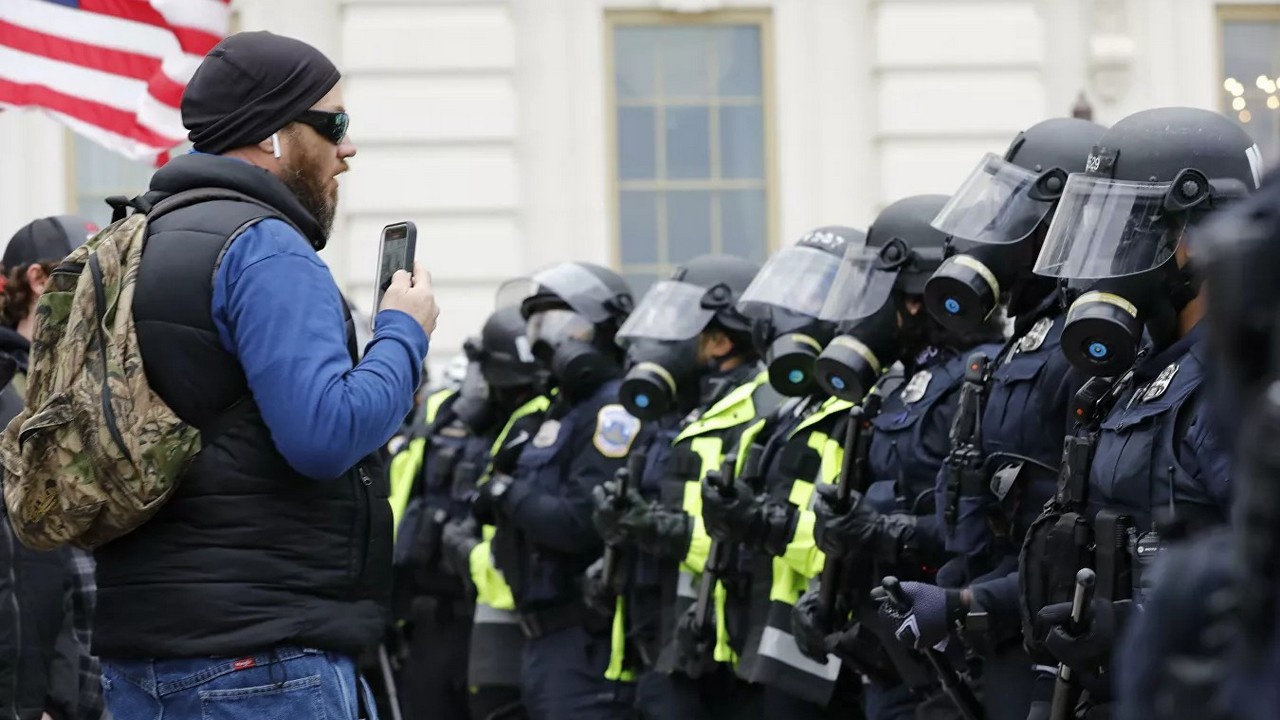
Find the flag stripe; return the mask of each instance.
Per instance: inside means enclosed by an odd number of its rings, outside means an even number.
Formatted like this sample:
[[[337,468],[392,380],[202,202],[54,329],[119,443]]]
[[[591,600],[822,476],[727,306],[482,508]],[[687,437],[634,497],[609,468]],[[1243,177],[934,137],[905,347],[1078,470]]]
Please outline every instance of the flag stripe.
[[[181,51],[176,38],[167,29],[100,14],[85,12],[42,0],[3,0],[0,4],[0,20],[51,36],[59,36],[70,40],[112,49],[152,56],[158,59]]]
[[[163,28],[171,32],[185,52],[204,56],[221,38],[217,34],[191,27],[167,25],[164,18],[150,3],[125,0],[79,0],[81,11],[122,19]]]
[[[83,136],[134,159],[162,161],[185,136],[180,109],[184,88],[207,53],[221,38],[230,23],[230,0],[80,0],[70,3],[41,0],[0,0],[0,107],[37,107]]]
[[[93,67],[109,73],[145,81],[157,72],[157,60],[153,57],[92,45],[61,37],[48,35],[0,20],[0,46],[66,63],[87,67]]]
[[[40,84],[62,92],[125,111],[135,110],[139,101],[146,90],[146,82],[99,71],[89,67],[66,63],[0,46],[0,67],[5,67],[3,78],[19,84]]]
[[[37,105],[103,128],[154,148],[168,148],[181,142],[182,137],[163,136],[139,125],[134,112],[125,111],[61,92],[43,85],[33,84],[22,85],[0,78],[0,102],[15,105]]]

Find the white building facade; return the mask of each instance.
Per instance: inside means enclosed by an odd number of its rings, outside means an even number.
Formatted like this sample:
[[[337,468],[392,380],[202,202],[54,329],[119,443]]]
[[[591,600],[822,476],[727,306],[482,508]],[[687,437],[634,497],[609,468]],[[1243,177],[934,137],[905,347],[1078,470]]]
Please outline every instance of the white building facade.
[[[686,257],[714,250],[760,258],[821,224],[867,225],[881,206],[907,194],[953,191],[984,152],[1000,153],[1019,130],[1046,117],[1068,115],[1082,100],[1102,124],[1144,107],[1179,104],[1222,110],[1253,133],[1270,162],[1279,160],[1280,3],[1191,0],[233,0],[239,29],[263,29],[307,39],[340,65],[358,153],[343,181],[339,218],[325,257],[344,292],[369,309],[380,227],[407,218],[419,226],[418,257],[431,267],[443,311],[432,355],[437,362],[457,351],[493,308],[494,291],[501,281],[565,259],[587,260],[616,267],[642,288]],[[141,192],[150,170],[96,149],[36,112],[0,113],[0,242],[33,217],[73,211],[106,219],[105,195]]]

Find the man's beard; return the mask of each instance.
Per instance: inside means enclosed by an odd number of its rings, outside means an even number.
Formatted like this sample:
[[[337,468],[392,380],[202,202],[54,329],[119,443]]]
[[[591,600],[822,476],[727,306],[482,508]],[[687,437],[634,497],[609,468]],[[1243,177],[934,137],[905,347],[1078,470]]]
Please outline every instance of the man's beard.
[[[324,238],[329,238],[336,212],[336,192],[331,193],[327,186],[330,177],[326,176],[319,161],[304,152],[296,162],[286,164],[283,168],[282,180],[295,196],[306,211],[310,213],[320,226]]]

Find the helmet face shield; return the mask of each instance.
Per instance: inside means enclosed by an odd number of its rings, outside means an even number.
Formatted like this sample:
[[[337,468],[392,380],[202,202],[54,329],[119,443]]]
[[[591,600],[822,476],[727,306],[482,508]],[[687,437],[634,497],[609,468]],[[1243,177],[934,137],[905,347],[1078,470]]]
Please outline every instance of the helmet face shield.
[[[840,256],[808,246],[790,246],[779,251],[772,256],[741,297],[738,306],[739,312],[752,319],[767,317],[772,308],[781,308],[816,319],[826,301],[841,262]]]
[[[679,281],[668,280],[658,282],[648,291],[617,333],[618,342],[625,346],[630,340],[643,339],[662,341],[674,341],[690,339],[701,333],[714,316],[715,309],[703,307],[703,298],[707,290],[699,286]]]
[[[937,215],[931,223],[933,227],[954,237],[981,244],[1009,244],[1018,242],[1031,234],[1050,212],[1053,201],[1047,198],[1038,199],[1033,191],[1040,179],[1037,174],[988,153]]]
[[[594,339],[595,326],[585,317],[572,310],[558,309],[550,309],[533,313],[527,321],[527,337],[530,344],[536,350],[540,343],[554,348],[567,341],[589,342]]]
[[[837,323],[845,323],[870,316],[882,307],[889,298],[895,286],[899,273],[897,269],[886,264],[882,258],[885,249],[850,245],[840,265],[826,302],[818,315],[821,319]]]
[[[598,277],[580,265],[572,263],[564,263],[539,272],[529,278],[519,278],[507,281],[498,290],[496,306],[500,308],[512,305],[523,307],[524,302],[540,294],[552,294],[593,323],[602,323],[611,316],[605,303],[616,295]]]
[[[1148,272],[1167,262],[1177,249],[1185,214],[1168,210],[1168,198],[1175,183],[1141,183],[1115,180],[1073,173],[1069,178],[1034,269],[1037,274],[1055,278],[1092,279],[1120,277]]]

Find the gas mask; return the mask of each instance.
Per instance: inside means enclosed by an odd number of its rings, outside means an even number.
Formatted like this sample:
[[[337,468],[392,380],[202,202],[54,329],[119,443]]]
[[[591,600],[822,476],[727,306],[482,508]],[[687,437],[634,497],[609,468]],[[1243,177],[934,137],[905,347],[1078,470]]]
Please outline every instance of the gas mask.
[[[483,376],[480,361],[471,361],[468,365],[464,378],[452,407],[454,414],[475,433],[483,432],[496,418],[497,414],[491,402],[490,388]]]
[[[751,333],[754,346],[767,365],[770,385],[781,394],[794,397],[809,395],[820,389],[814,379],[814,364],[823,347],[834,334],[835,324],[819,317],[840,267],[842,253],[847,243],[843,239],[829,246],[822,245],[823,235],[815,232],[801,241],[812,244],[787,247],[775,254],[756,277],[744,293],[738,305],[738,311],[751,320]]]
[[[895,304],[887,301],[878,311],[851,324],[828,344],[816,361],[816,381],[833,397],[859,404],[886,369],[896,361],[902,352]]]
[[[697,359],[697,337],[691,339],[668,341],[638,339],[631,341],[627,348],[627,358],[629,369],[625,375],[619,391],[620,401],[630,414],[641,420],[655,420],[696,401],[700,371]]]
[[[1065,187],[1068,175],[1058,168],[1037,174],[988,153],[930,224],[940,231],[966,242],[968,247],[964,253],[947,258],[925,285],[924,296],[927,310],[943,327],[961,333],[973,331],[987,321],[1005,298],[1010,302],[1009,312],[1014,315],[1031,309],[1028,304],[1041,298],[1027,298],[1026,287],[1029,283],[1045,294],[1052,288],[1036,281],[1031,271],[1039,249],[1040,231]]]
[[[767,317],[755,319],[752,325],[753,344],[766,363],[770,385],[784,396],[799,397],[811,394],[819,389],[814,378],[814,364],[824,345],[833,336],[834,328],[833,324],[775,307]]]
[[[527,321],[527,334],[534,357],[549,370],[561,392],[571,399],[588,398],[601,384],[618,375],[617,363],[596,344],[596,328],[590,321],[573,310],[556,308],[534,312]]]
[[[1069,309],[1062,337],[1062,350],[1069,361],[1082,371],[1095,376],[1117,376],[1133,366],[1145,332],[1157,352],[1176,341],[1179,312],[1198,295],[1199,283],[1188,268],[1179,268],[1175,254],[1189,216],[1186,211],[1208,196],[1209,182],[1199,171],[1185,170],[1171,183],[1122,183],[1087,175],[1072,175],[1036,265],[1036,272],[1063,280],[1069,293],[1079,293]]]

